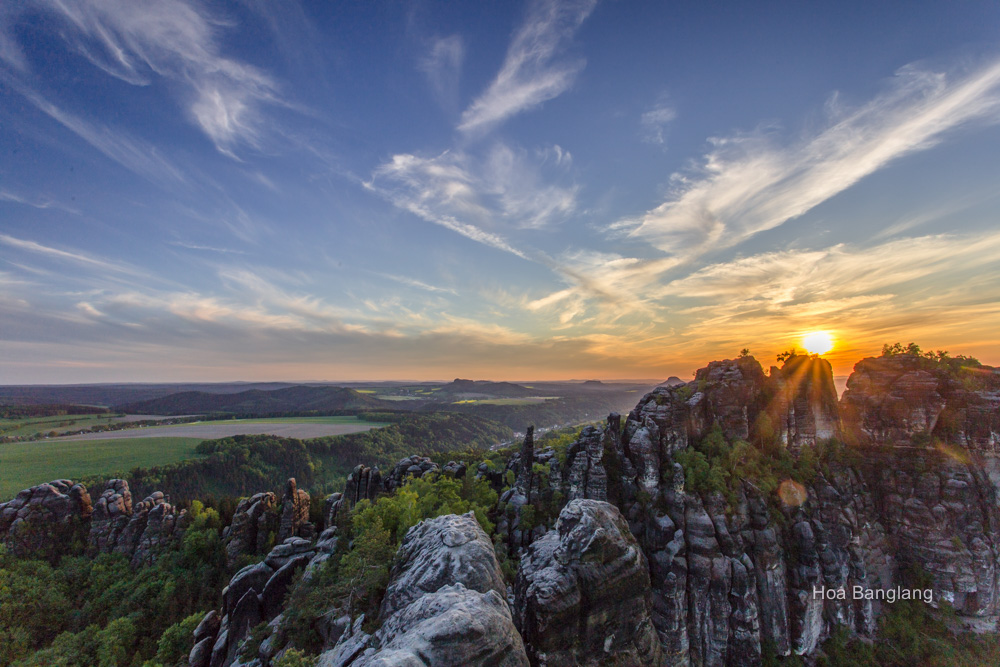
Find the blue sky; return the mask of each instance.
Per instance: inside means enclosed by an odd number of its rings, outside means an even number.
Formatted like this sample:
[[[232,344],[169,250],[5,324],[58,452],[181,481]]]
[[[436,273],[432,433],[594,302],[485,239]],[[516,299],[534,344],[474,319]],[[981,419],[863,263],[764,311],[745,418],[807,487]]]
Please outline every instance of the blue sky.
[[[839,374],[886,343],[900,339],[1000,363],[1000,5],[994,2],[772,3],[533,1],[525,3],[351,2],[347,3],[40,0],[2,4],[0,19],[0,383],[203,380],[656,378],[680,374],[748,346],[765,364],[813,330],[829,330],[838,342],[831,357]]]

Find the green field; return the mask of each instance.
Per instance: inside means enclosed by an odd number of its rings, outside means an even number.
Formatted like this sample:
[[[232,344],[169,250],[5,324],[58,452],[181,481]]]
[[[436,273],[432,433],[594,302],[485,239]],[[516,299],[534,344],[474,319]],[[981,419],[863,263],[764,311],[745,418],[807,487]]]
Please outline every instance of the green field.
[[[164,438],[145,438],[79,441],[37,441],[0,444],[0,502],[8,500],[21,490],[37,484],[63,478],[77,480],[85,476],[127,471],[136,467],[147,467],[174,462],[195,457],[194,449],[203,440],[199,438]]]
[[[528,405],[542,403],[548,400],[553,400],[559,397],[526,397],[524,398],[501,398],[479,399],[470,399],[455,401],[454,404],[468,404],[491,405]]]
[[[94,414],[92,415],[59,415],[10,419],[0,419],[0,436],[29,436],[39,433],[46,435],[53,431],[57,433],[87,429],[100,424],[106,425],[114,422],[115,414]]]
[[[385,424],[366,421],[352,415],[344,416],[293,417],[257,418],[235,419],[198,421],[174,425],[180,427],[196,424],[217,424],[221,425],[238,423],[239,424],[362,424],[380,426]]]

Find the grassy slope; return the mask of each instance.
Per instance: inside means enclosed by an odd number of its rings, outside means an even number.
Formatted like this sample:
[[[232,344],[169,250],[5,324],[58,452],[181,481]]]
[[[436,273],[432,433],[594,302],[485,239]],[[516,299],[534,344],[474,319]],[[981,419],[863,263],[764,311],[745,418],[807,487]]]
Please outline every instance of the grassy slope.
[[[86,476],[97,475],[135,468],[166,464],[196,457],[195,448],[202,440],[198,438],[147,438],[61,442],[40,441],[0,444],[0,501],[9,500],[20,490],[36,484],[62,478],[77,480]]]

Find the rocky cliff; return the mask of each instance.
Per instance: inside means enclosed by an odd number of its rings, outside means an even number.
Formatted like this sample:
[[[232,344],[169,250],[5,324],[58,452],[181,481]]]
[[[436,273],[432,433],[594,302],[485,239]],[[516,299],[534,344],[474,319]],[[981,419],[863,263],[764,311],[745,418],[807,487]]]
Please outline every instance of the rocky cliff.
[[[827,361],[798,355],[766,373],[753,357],[711,362],[691,382],[664,384],[642,398],[624,420],[613,413],[602,427],[588,426],[569,444],[540,448],[532,430],[505,463],[484,463],[472,469],[500,494],[488,522],[469,513],[432,516],[407,530],[394,556],[369,565],[386,573],[370,606],[354,608],[354,588],[340,589],[307,622],[323,643],[317,664],[323,667],[391,665],[689,665],[714,667],[762,664],[765,654],[815,657],[835,632],[871,638],[887,605],[886,593],[918,583],[929,591],[932,605],[952,605],[960,622],[981,632],[996,632],[1000,611],[1000,513],[996,480],[1000,478],[1000,377],[995,369],[958,367],[931,358],[898,354],[859,361],[839,402]],[[302,613],[288,592],[306,590],[358,548],[348,528],[354,505],[396,492],[409,478],[446,476],[468,482],[465,464],[411,456],[385,474],[362,465],[354,469],[343,491],[326,498],[321,526],[309,522],[310,496],[291,479],[281,494],[262,492],[241,501],[223,538],[230,566],[252,561],[236,573],[194,633],[190,667],[271,667],[296,644],[285,617]],[[95,502],[83,486],[59,480],[26,490],[0,507],[0,539],[19,554],[80,543],[92,553],[122,552],[136,568],[150,562],[185,530],[186,518],[159,493],[135,503],[124,480],[110,480]]]

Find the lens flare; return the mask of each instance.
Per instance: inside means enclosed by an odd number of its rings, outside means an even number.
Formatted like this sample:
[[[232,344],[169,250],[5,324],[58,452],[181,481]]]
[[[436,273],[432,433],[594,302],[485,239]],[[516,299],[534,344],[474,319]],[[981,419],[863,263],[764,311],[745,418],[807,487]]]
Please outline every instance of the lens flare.
[[[820,355],[827,353],[833,348],[833,340],[831,335],[825,331],[820,331],[807,334],[802,341],[802,345],[809,353]]]

